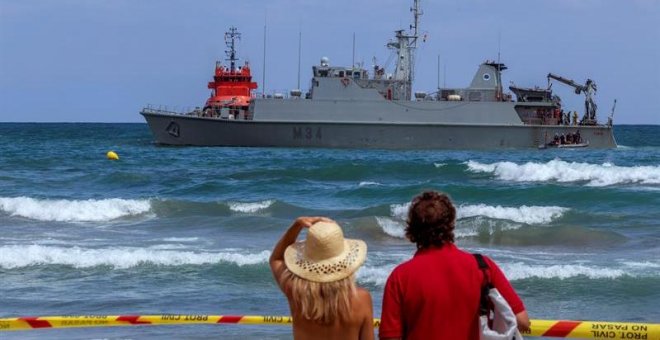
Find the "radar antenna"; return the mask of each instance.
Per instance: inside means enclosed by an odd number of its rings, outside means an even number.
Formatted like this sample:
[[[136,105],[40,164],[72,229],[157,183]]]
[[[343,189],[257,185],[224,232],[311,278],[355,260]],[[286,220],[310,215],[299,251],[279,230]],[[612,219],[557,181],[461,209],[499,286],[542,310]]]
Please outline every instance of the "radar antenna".
[[[413,34],[412,37],[413,39],[411,43],[411,48],[416,48],[416,44],[418,36],[419,16],[423,15],[423,11],[420,9],[419,4],[419,0],[414,0],[414,2],[413,6],[410,10],[413,14],[414,20],[414,24],[410,25],[410,29],[411,29]]]
[[[395,31],[395,40],[388,42],[387,47],[396,51],[397,57],[393,78],[402,82],[402,89],[406,99],[410,101],[412,92],[412,82],[414,78],[414,55],[417,44],[420,18],[423,12],[420,8],[420,0],[414,0],[413,7],[409,8],[413,15],[413,24],[410,25],[410,32],[406,32],[402,29]]]
[[[225,52],[228,58],[229,59],[225,59],[230,62],[230,72],[234,72],[236,68],[235,64],[238,59],[236,55],[235,45],[237,40],[240,40],[241,36],[236,27],[232,26],[229,31],[225,33],[225,42],[228,49]]]

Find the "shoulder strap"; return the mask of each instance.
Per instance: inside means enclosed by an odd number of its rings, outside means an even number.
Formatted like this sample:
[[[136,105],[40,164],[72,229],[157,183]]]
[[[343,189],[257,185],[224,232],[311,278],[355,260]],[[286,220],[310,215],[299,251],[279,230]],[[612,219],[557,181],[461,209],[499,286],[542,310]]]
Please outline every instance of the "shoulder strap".
[[[476,260],[478,264],[479,269],[483,272],[484,278],[484,282],[481,286],[487,286],[488,288],[492,288],[490,277],[489,267],[482,254],[475,253],[473,255]]]
[[[480,269],[483,270],[488,269],[489,267],[485,260],[484,261],[483,255],[482,255],[478,253],[473,254],[477,262]]]
[[[479,269],[483,272],[484,280],[481,286],[480,306],[479,311],[479,315],[488,315],[488,311],[492,308],[490,308],[489,290],[493,287],[490,281],[490,277],[488,271],[489,267],[487,263],[481,254],[475,253],[473,255],[476,260],[478,264]]]

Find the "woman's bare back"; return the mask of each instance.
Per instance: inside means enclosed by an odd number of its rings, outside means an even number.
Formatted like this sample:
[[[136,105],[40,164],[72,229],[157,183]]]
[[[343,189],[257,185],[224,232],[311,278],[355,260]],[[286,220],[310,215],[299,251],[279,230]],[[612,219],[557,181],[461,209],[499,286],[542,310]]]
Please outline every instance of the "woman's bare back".
[[[293,332],[295,340],[303,340],[310,339],[314,340],[325,339],[354,339],[369,340],[374,339],[373,314],[373,309],[371,296],[369,292],[362,288],[358,287],[356,296],[351,301],[351,314],[346,317],[336,319],[334,323],[330,325],[326,325],[306,319],[302,316],[298,310],[294,310],[295,305],[289,300],[292,315],[294,319]]]

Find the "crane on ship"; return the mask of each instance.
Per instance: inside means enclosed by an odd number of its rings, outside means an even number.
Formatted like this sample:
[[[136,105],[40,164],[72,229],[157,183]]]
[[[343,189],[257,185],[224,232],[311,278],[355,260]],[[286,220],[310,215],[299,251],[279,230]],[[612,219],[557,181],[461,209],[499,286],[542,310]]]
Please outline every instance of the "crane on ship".
[[[548,88],[550,88],[552,79],[556,80],[566,85],[573,87],[576,94],[581,94],[582,92],[585,96],[585,113],[580,123],[583,125],[596,125],[597,121],[596,116],[597,106],[593,99],[593,97],[597,90],[597,84],[591,79],[587,79],[585,84],[580,84],[570,79],[551,73],[547,74],[548,82]]]

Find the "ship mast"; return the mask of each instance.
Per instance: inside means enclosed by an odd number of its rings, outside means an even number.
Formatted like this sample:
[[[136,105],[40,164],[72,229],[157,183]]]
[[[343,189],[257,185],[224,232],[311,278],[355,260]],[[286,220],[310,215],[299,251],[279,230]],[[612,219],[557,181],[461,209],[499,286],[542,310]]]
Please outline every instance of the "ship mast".
[[[240,40],[241,35],[238,31],[236,27],[232,26],[229,31],[225,33],[225,42],[228,49],[225,52],[228,58],[224,60],[231,62],[230,63],[230,72],[234,72],[236,68],[236,62],[238,59],[236,55],[235,44],[236,44],[236,40]]]
[[[390,41],[387,45],[388,48],[395,50],[397,55],[396,68],[393,77],[396,80],[402,81],[404,85],[403,91],[407,100],[411,99],[412,87],[412,82],[414,78],[414,54],[417,47],[419,24],[419,20],[423,12],[420,8],[419,0],[414,0],[413,6],[410,10],[413,14],[414,23],[410,25],[410,32],[405,32],[405,30],[399,30],[395,32],[396,41]]]

